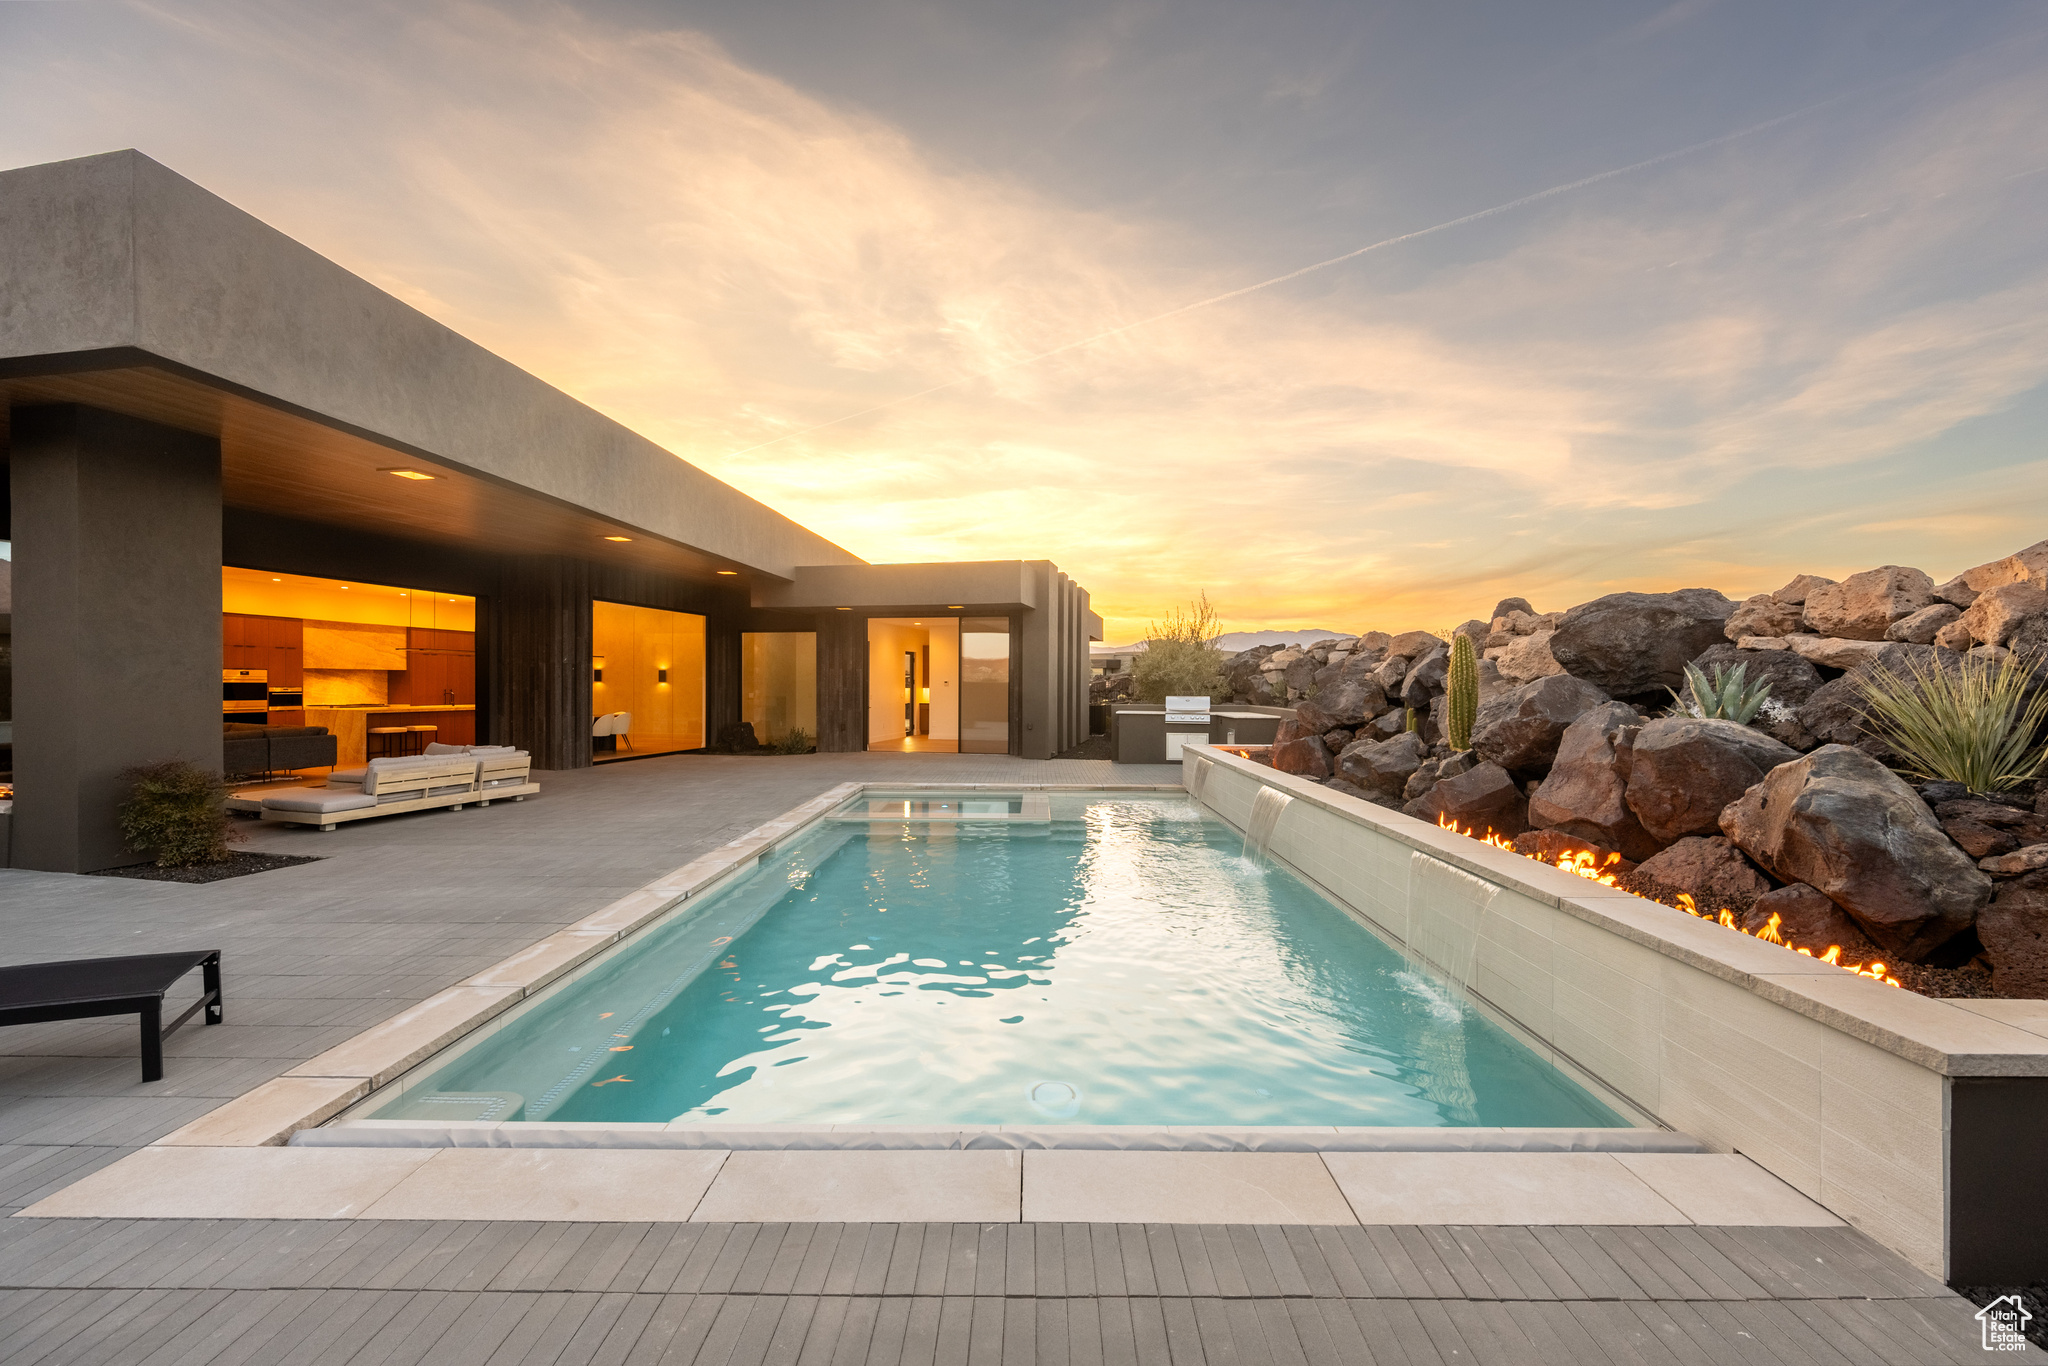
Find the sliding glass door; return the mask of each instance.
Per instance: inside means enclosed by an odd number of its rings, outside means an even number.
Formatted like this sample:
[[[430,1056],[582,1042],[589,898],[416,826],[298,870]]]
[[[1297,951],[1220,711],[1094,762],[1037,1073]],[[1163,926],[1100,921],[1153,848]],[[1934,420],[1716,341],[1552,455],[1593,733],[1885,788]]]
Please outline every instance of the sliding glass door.
[[[969,753],[1006,754],[1010,752],[1011,630],[1009,619],[1001,617],[960,619],[960,752]]]

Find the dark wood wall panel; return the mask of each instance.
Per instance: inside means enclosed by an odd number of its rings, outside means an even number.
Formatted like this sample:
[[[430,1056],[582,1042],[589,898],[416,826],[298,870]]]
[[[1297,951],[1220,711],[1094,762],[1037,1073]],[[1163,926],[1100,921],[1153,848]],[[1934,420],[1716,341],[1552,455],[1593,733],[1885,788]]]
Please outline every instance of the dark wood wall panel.
[[[864,752],[868,743],[868,659],[867,618],[858,614],[833,611],[818,614],[816,619],[817,645],[816,682],[820,752]]]
[[[491,743],[515,744],[532,755],[534,767],[549,770],[588,767],[591,762],[589,733],[591,628],[590,564],[582,560],[558,556],[505,557],[501,569],[499,591],[491,600],[491,628],[487,635]]]

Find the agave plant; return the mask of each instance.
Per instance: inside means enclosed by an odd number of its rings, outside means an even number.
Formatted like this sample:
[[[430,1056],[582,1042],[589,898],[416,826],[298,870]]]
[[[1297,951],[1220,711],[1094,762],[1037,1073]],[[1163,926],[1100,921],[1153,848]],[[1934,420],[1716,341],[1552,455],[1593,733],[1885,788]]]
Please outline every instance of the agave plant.
[[[1685,692],[1666,688],[1673,695],[1674,705],[1669,714],[1708,719],[1724,719],[1747,725],[1753,720],[1768,699],[1771,687],[1768,679],[1747,681],[1745,664],[1737,663],[1732,668],[1716,664],[1711,678],[1695,664],[1685,665]]]
[[[1902,759],[1904,772],[1924,779],[1955,782],[1981,793],[2009,790],[2041,773],[2048,753],[2035,742],[2048,715],[2048,688],[2035,687],[2033,667],[2014,652],[1996,663],[1967,657],[1948,667],[1923,668],[1915,662],[1904,675],[1878,665],[1856,679],[1856,687],[1865,705],[1864,728]]]

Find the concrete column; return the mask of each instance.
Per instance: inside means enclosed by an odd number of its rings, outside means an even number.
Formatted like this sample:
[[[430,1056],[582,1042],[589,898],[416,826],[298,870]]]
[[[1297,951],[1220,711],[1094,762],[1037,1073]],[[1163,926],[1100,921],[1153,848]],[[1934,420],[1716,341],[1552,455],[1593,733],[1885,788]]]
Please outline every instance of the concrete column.
[[[1056,751],[1055,701],[1057,605],[1055,570],[1049,561],[1027,561],[1036,606],[1022,613],[1020,646],[1011,664],[1021,672],[1021,756],[1027,758],[1050,759]]]
[[[115,810],[126,795],[123,768],[177,758],[217,771],[221,764],[221,488],[218,440],[87,407],[55,405],[13,409],[11,417],[15,783],[11,863],[17,867],[81,873],[147,860],[124,847]]]
[[[491,742],[517,745],[530,753],[535,769],[555,770],[590,767],[592,594],[589,563],[561,556],[511,556],[501,564],[498,589],[491,599],[488,650]]]

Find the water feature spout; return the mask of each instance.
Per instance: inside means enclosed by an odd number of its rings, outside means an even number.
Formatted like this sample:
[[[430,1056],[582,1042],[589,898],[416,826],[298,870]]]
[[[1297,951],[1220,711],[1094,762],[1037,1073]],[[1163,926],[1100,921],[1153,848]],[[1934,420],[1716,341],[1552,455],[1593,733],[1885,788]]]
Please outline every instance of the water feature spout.
[[[1267,859],[1272,838],[1281,816],[1294,799],[1276,788],[1261,786],[1255,795],[1247,826],[1243,857],[1263,864]]]

